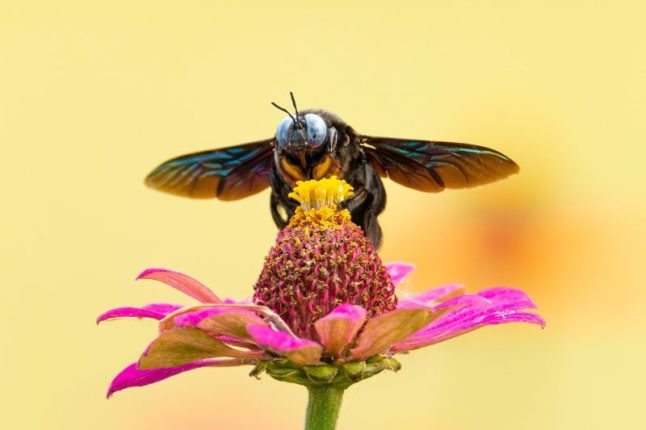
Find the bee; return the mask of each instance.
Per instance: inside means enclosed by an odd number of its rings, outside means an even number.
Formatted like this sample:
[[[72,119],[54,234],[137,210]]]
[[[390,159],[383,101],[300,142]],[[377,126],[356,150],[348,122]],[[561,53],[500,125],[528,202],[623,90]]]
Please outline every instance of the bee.
[[[388,178],[402,185],[424,192],[440,192],[446,188],[455,189],[473,187],[501,179],[518,172],[518,165],[502,153],[485,147],[461,143],[367,136],[360,134],[333,112],[322,109],[298,110],[293,94],[290,94],[295,114],[272,102],[274,106],[287,114],[278,125],[275,136],[261,141],[184,155],[165,162],[152,171],[146,179],[146,184],[155,189],[190,198],[216,198],[228,201],[247,197],[271,187],[270,206],[271,215],[278,228],[286,226],[299,204],[287,196],[297,181],[326,178],[334,175],[352,185],[355,192],[353,197],[342,203],[350,211],[353,222],[362,227],[368,238],[377,249],[381,245],[382,233],[377,218],[386,206],[386,194],[381,178]]]

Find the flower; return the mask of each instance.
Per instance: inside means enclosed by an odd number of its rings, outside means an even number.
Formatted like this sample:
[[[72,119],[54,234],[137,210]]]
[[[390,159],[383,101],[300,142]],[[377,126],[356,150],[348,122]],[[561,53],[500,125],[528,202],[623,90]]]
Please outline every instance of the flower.
[[[159,334],[136,361],[115,376],[107,395],[129,387],[147,385],[195,368],[249,365],[255,366],[251,373],[254,377],[264,372],[276,379],[312,387],[331,386],[342,390],[354,383],[387,369],[396,371],[401,367],[392,355],[428,346],[488,325],[515,322],[526,322],[544,326],[544,320],[538,315],[525,310],[537,307],[523,291],[510,288],[492,288],[468,295],[459,285],[451,285],[396,299],[394,287],[413,270],[413,266],[405,263],[383,264],[360,228],[353,224],[349,212],[336,206],[352,193],[351,187],[335,178],[298,184],[292,195],[301,205],[270,251],[254,290],[254,299],[247,301],[223,300],[200,282],[186,275],[166,269],[148,269],[136,278],[158,280],[201,302],[197,305],[150,304],[140,308],[131,307],[112,309],[99,316],[97,322],[120,317],[152,318],[159,321]]]
[[[300,182],[290,196],[301,203],[286,228],[279,232],[275,245],[270,250],[254,290],[254,302],[264,305],[276,312],[298,336],[319,341],[319,335],[315,322],[328,314],[341,304],[357,305],[363,308],[367,319],[395,310],[397,303],[394,285],[378,255],[360,227],[352,223],[349,210],[340,210],[335,204],[344,198],[352,195],[352,189],[348,184],[333,178],[317,181]]]

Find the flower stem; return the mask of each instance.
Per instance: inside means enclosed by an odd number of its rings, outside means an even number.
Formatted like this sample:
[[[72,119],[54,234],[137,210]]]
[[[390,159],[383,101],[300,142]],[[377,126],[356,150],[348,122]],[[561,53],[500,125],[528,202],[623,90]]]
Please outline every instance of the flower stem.
[[[344,389],[330,386],[324,386],[322,387],[308,387],[309,396],[306,414],[305,430],[334,430],[336,426],[336,422],[338,417]]]

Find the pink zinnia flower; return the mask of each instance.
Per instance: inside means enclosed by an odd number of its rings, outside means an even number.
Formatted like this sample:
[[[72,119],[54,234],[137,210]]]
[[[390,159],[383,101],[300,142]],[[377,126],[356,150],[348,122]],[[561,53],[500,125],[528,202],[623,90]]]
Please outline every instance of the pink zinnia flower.
[[[129,307],[113,309],[99,316],[98,322],[119,317],[153,318],[159,321],[159,334],[137,360],[118,374],[109,387],[108,396],[125,388],[147,385],[195,368],[248,365],[255,366],[251,373],[255,376],[265,372],[275,379],[305,385],[309,388],[308,428],[333,428],[343,391],[352,384],[386,370],[398,370],[401,366],[392,356],[441,342],[487,325],[515,322],[525,322],[544,326],[544,320],[538,315],[525,311],[536,307],[530,298],[520,290],[509,288],[492,288],[469,295],[457,284],[397,298],[394,287],[414,268],[406,263],[383,264],[361,229],[351,221],[349,212],[335,206],[353,192],[345,182],[333,178],[300,184],[291,196],[302,203],[288,225],[282,230],[267,257],[250,301],[223,300],[203,284],[187,275],[164,269],[148,269],[136,279],[153,279],[173,287],[201,303],[196,305],[151,304],[140,308]]]

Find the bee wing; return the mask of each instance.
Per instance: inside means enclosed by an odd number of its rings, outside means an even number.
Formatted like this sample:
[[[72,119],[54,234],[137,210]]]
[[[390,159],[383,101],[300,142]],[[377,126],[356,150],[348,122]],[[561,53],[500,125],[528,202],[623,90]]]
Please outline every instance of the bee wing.
[[[261,191],[268,187],[270,183],[270,176],[273,159],[273,139],[213,150],[199,152],[178,157],[167,161],[156,168],[146,177],[146,184],[155,189],[186,197],[197,198],[211,198],[216,197],[223,200],[234,200],[243,198]]]
[[[504,154],[488,148],[469,144],[433,141],[360,136],[359,143],[366,153],[374,169],[383,177],[388,177],[402,185],[426,192],[438,192],[446,188],[464,188],[476,186],[502,179],[519,171],[518,165]]]

